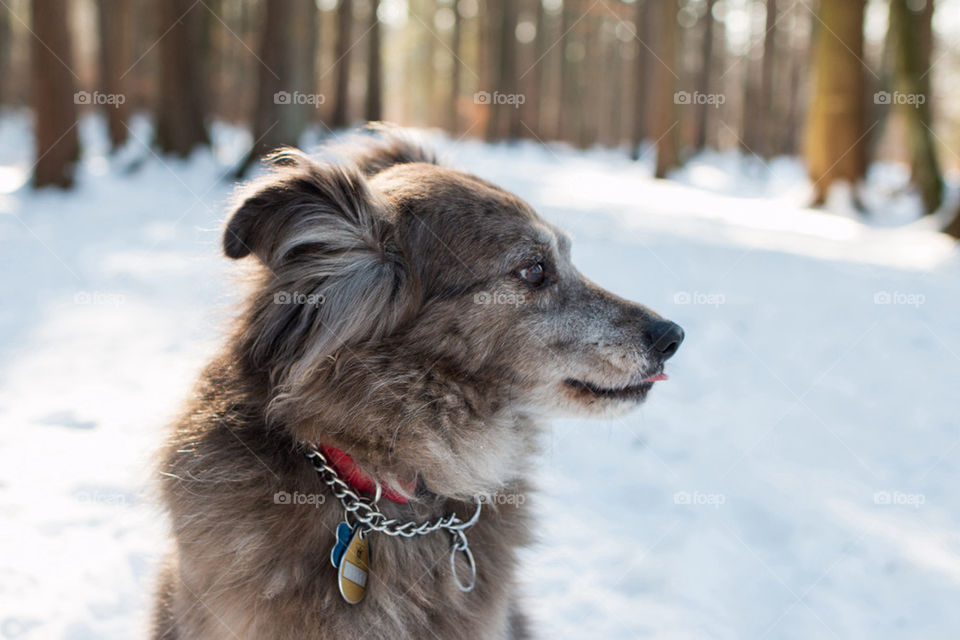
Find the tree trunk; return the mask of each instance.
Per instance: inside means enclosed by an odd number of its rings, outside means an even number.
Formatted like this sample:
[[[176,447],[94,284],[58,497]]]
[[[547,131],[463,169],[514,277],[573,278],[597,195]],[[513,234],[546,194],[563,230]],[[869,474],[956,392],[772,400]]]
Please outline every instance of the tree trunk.
[[[301,87],[304,92],[315,95],[316,99],[305,105],[298,113],[304,120],[300,128],[301,133],[312,122],[321,121],[320,108],[324,100],[317,81],[317,56],[320,39],[320,30],[319,11],[315,0],[298,0],[294,8],[293,31],[295,70],[295,86]]]
[[[648,132],[651,79],[651,67],[653,58],[645,43],[652,41],[653,28],[652,21],[655,17],[652,0],[637,0],[634,8],[635,50],[633,88],[633,116],[631,138],[631,157],[634,161],[639,159],[641,145]]]
[[[12,54],[12,48],[11,9],[5,4],[0,6],[0,80],[0,106],[11,104],[14,93],[11,88],[11,83],[13,74],[11,66]]]
[[[526,99],[526,96],[520,96],[518,77],[517,60],[518,41],[516,35],[518,20],[518,2],[509,0],[504,3],[503,19],[504,23],[502,31],[505,38],[502,42],[501,72],[503,90],[505,94],[514,96],[515,100]],[[505,134],[508,139],[515,140],[522,137],[523,131],[520,114],[520,105],[515,103],[500,105],[505,115],[504,119],[506,128]]]
[[[578,103],[580,116],[576,142],[579,147],[584,149],[592,147],[596,143],[598,134],[599,106],[601,91],[591,90],[596,81],[597,86],[608,86],[602,81],[599,65],[603,50],[597,20],[587,14],[576,27],[581,30],[584,46],[584,56],[579,64],[580,76],[578,80]]]
[[[774,104],[774,64],[777,58],[775,47],[777,2],[773,0],[766,0],[766,13],[764,39],[761,67],[761,74],[757,114],[759,119],[755,124],[760,128],[759,135],[757,140],[760,154],[764,158],[769,159],[774,153],[777,147],[776,140],[779,131],[777,121]]]
[[[778,153],[782,155],[794,155],[798,153],[800,133],[802,128],[803,106],[806,101],[805,86],[803,80],[806,76],[807,52],[810,48],[810,40],[790,32],[785,62],[785,91],[783,97],[784,110],[783,121],[783,130],[779,138]],[[788,10],[794,13],[794,19],[798,21],[802,18],[815,20],[804,7],[795,5]]]
[[[613,31],[607,32],[601,28],[601,41],[603,45],[597,60],[599,67],[597,76],[603,84],[601,86],[610,87],[609,91],[600,93],[598,97],[597,114],[599,118],[597,130],[598,138],[603,145],[614,147],[620,143],[621,127],[620,117],[621,113],[621,102],[623,90],[621,69],[620,42]]]
[[[435,20],[439,7],[438,0],[423,0],[426,25],[423,29],[425,40],[423,52],[425,65],[416,71],[423,76],[424,89],[423,94],[428,106],[425,111],[427,127],[442,127],[444,120],[444,115],[441,109],[435,108],[446,96],[444,79],[439,77],[436,71],[436,61],[442,45],[435,33]]]
[[[337,30],[335,50],[336,58],[336,75],[335,104],[332,117],[332,127],[341,128],[349,126],[351,122],[349,106],[350,50],[352,43],[350,38],[353,19],[353,0],[341,0],[337,12]]]
[[[820,21],[814,44],[813,89],[808,109],[805,154],[809,175],[814,184],[814,205],[824,204],[829,187],[837,180],[847,180],[853,189],[855,204],[860,205],[856,196],[857,183],[865,176],[867,161],[865,114],[865,76],[861,60],[863,56],[863,23],[865,0],[821,0],[818,17]]]
[[[958,206],[952,220],[949,224],[944,231],[955,238],[960,239],[960,206]]]
[[[532,45],[524,48],[530,55],[520,63],[517,72],[525,75],[526,79],[524,90],[525,100],[521,110],[524,136],[535,139],[542,139],[545,135],[543,127],[543,96],[547,66],[545,58],[546,48],[549,44],[546,39],[546,13],[541,0],[534,0],[535,6],[535,14],[534,21],[536,32]]]
[[[932,112],[929,73],[932,31],[933,0],[926,0],[923,9],[915,12],[909,8],[907,0],[891,0],[890,5],[889,25],[893,47],[894,85],[898,89],[893,95],[897,100],[894,108],[902,114],[906,124],[906,132],[910,158],[912,183],[920,190],[926,214],[937,210],[942,203],[944,184],[940,171],[931,130]]]
[[[365,119],[369,121],[377,121],[382,120],[382,78],[381,49],[381,30],[378,16],[379,0],[372,0],[369,29],[367,34],[368,42],[368,53],[367,82],[365,108]]]
[[[558,114],[558,139],[566,141],[574,140],[577,132],[579,122],[578,113],[580,108],[577,83],[578,79],[577,68],[579,63],[571,59],[571,51],[576,43],[575,22],[577,18],[573,5],[576,0],[563,0],[561,19],[561,37],[559,45],[561,66],[560,81],[560,104]]]
[[[486,136],[488,140],[496,140],[505,138],[514,139],[519,138],[521,128],[518,109],[515,102],[517,94],[516,47],[517,4],[515,0],[502,0],[496,3],[494,22],[496,54],[492,62],[494,71],[495,83],[490,87],[491,115]]]
[[[33,103],[35,118],[36,158],[33,179],[34,187],[53,185],[68,189],[73,185],[75,165],[79,158],[80,152],[77,130],[77,96],[74,92],[74,74],[71,69],[71,45],[67,19],[68,7],[67,0],[33,0],[32,5],[32,55]]]
[[[675,98],[676,80],[675,71],[678,67],[676,46],[677,36],[677,0],[664,0],[658,3],[660,32],[657,38],[657,52],[660,62],[654,68],[656,95],[655,127],[654,132],[657,142],[657,157],[655,177],[665,178],[669,170],[679,166],[679,135],[675,110]]]
[[[115,151],[125,143],[128,137],[127,124],[131,109],[131,97],[128,93],[124,74],[133,62],[132,0],[98,0],[98,11],[100,43],[99,54],[99,85],[102,92],[112,99],[104,105],[107,114],[108,132],[112,150]]]
[[[462,70],[461,59],[462,23],[462,17],[458,7],[458,3],[454,2],[451,7],[454,16],[454,20],[451,46],[451,65],[450,92],[449,96],[446,128],[450,133],[455,135],[459,133],[458,105],[460,90]]]
[[[701,64],[699,76],[697,82],[697,90],[704,94],[712,94],[712,74],[714,31],[714,19],[712,13],[716,0],[707,0],[705,12],[703,19],[703,36],[701,42]],[[707,145],[707,133],[711,110],[715,110],[714,106],[704,102],[696,106],[697,111],[694,144],[695,151],[703,150]]]
[[[205,61],[205,90],[204,111],[210,119],[226,119],[227,115],[222,110],[225,79],[229,72],[226,62],[222,42],[221,31],[226,31],[221,21],[225,19],[224,0],[205,0],[202,56]],[[233,37],[228,31],[227,37]]]
[[[297,3],[304,4],[313,0],[280,0],[266,3],[264,25],[262,30],[259,57],[262,63],[258,65],[258,85],[253,130],[254,143],[245,161],[237,171],[241,176],[255,160],[281,146],[296,146],[305,127],[304,108],[317,106],[318,96],[313,92],[312,83],[305,88],[300,82],[296,43],[290,36],[295,29],[295,19],[299,16]]]
[[[738,146],[743,153],[756,157],[761,146],[763,134],[763,115],[759,110],[761,87],[761,66],[760,61],[754,59],[748,54],[741,57],[737,64],[741,80],[739,106]],[[755,24],[752,18],[753,8],[752,0],[747,6],[749,21],[747,27],[749,31],[747,35],[749,41],[753,42],[755,38]]]
[[[736,103],[727,95],[729,84],[725,77],[728,65],[726,29],[721,21],[713,30],[714,43],[712,49],[712,57],[710,86],[717,92],[725,95],[724,103],[714,107],[713,117],[708,117],[707,126],[705,133],[705,147],[720,149],[725,138],[729,136],[729,129],[721,123],[735,122]]]
[[[190,0],[165,0],[156,5],[159,9],[158,33],[160,54],[159,67],[158,104],[156,118],[156,145],[161,152],[187,157],[196,146],[209,145],[209,138],[204,121],[205,114],[204,61],[198,53],[202,48],[204,20],[202,13],[206,9]]]
[[[541,137],[557,140],[561,140],[560,118],[562,107],[562,85],[561,77],[564,67],[563,45],[556,44],[561,39],[562,13],[562,7],[558,7],[556,12],[548,13],[545,17],[545,35],[547,39],[543,50],[537,56],[542,56],[539,64],[543,66],[543,85],[540,109],[541,117]]]

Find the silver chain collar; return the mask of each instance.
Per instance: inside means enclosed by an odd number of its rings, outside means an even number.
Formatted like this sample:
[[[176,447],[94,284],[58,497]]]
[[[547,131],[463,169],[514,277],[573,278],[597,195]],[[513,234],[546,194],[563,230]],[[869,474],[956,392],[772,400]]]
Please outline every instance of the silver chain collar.
[[[419,535],[425,535],[441,529],[447,530],[452,536],[450,557],[450,566],[455,584],[463,592],[471,592],[476,584],[477,566],[466,536],[466,530],[478,521],[482,507],[480,499],[476,499],[476,510],[468,520],[462,521],[456,513],[451,513],[435,520],[418,523],[414,521],[400,522],[387,516],[377,508],[381,488],[377,481],[377,494],[373,501],[358,495],[350,485],[345,482],[328,462],[325,456],[316,447],[310,447],[306,455],[311,462],[321,479],[329,487],[344,509],[347,518],[351,517],[362,527],[391,536],[400,536],[410,538]],[[456,570],[456,555],[458,551],[465,554],[471,573],[469,582],[465,584],[460,580]]]

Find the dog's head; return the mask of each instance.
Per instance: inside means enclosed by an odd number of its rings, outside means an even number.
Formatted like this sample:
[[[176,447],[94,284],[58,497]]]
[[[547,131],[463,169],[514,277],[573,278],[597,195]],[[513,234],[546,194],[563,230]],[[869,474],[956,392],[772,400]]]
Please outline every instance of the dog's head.
[[[484,180],[438,165],[419,147],[396,138],[364,146],[345,164],[320,164],[293,150],[274,156],[274,172],[243,190],[223,236],[226,255],[234,259],[253,254],[266,269],[244,323],[245,356],[270,376],[274,406],[294,408],[300,417],[322,420],[349,386],[353,415],[380,409],[391,412],[390,431],[405,417],[453,402],[464,419],[556,412],[607,414],[634,406],[643,400],[684,338],[682,329],[647,308],[618,297],[586,279],[570,261],[570,238],[539,217],[525,201]],[[495,431],[478,429],[470,441],[479,456]],[[438,424],[437,441],[450,440],[448,425]],[[382,390],[398,397],[394,403]]]

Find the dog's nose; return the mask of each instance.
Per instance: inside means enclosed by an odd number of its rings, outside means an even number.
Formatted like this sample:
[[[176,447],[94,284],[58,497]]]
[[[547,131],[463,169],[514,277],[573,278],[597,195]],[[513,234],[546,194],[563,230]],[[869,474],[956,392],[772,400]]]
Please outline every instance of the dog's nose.
[[[685,335],[683,329],[675,323],[665,320],[657,320],[649,324],[645,331],[648,342],[651,346],[652,351],[658,355],[662,361],[665,361],[675,354],[683,340]]]

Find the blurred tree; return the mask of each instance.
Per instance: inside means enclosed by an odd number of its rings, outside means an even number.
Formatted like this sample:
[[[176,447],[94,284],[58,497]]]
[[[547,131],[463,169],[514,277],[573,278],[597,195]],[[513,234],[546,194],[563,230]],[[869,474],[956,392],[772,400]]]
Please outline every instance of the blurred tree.
[[[547,38],[546,12],[542,0],[533,0],[535,13],[533,19],[535,34],[532,43],[530,59],[524,62],[521,67],[526,79],[526,85],[524,91],[526,99],[522,110],[525,136],[540,139],[544,137],[542,116],[544,96],[545,76],[547,67],[545,61],[546,50],[549,45]]]
[[[437,73],[442,66],[440,59],[447,51],[438,35],[437,18],[443,15],[442,10],[447,8],[442,0],[424,0],[422,4],[426,15],[423,33],[425,40],[422,53],[425,60],[425,66],[417,71],[423,76],[423,89],[427,107],[425,111],[427,125],[431,127],[442,127],[445,120],[443,109],[438,107],[447,96],[446,78]]]
[[[0,6],[0,106],[12,103],[13,92],[10,86],[12,75],[11,61],[12,59],[12,42],[11,15],[12,11],[6,3]]]
[[[353,44],[351,37],[353,21],[353,0],[339,0],[337,12],[337,29],[335,49],[336,81],[332,119],[332,126],[336,128],[342,128],[350,125],[351,121],[349,106],[350,64],[351,58],[350,54]]]
[[[769,159],[777,148],[776,139],[780,132],[775,111],[774,98],[774,65],[777,57],[776,46],[777,4],[776,0],[766,0],[765,25],[761,63],[761,73],[757,114],[757,121],[753,125],[759,129],[757,142],[760,155],[764,158]]]
[[[953,215],[952,219],[946,228],[944,232],[960,240],[960,206],[958,206]]]
[[[200,54],[204,64],[204,72],[203,85],[206,90],[203,101],[203,112],[210,118],[222,118],[226,116],[221,110],[224,100],[226,78],[232,71],[225,45],[228,38],[237,41],[234,35],[226,26],[230,17],[225,0],[204,0],[203,5],[205,9],[202,16],[203,26],[203,36]]]
[[[585,12],[575,28],[579,31],[582,44],[577,49],[577,103],[578,125],[574,139],[579,148],[588,148],[596,144],[598,137],[599,104],[601,99],[608,96],[611,89],[604,81],[602,70],[599,66],[603,57],[603,47],[601,43],[600,25],[601,21],[591,14],[593,6],[581,6],[581,10]]]
[[[367,81],[364,118],[369,121],[378,121],[382,119],[382,71],[381,48],[381,28],[378,15],[380,0],[372,0],[367,32],[368,48],[366,77]]]
[[[409,0],[408,12],[411,18],[404,42],[404,86],[403,97],[408,123],[420,126],[443,126],[446,120],[445,109],[437,109],[437,100],[447,101],[447,93],[440,98],[434,99],[435,81],[435,44],[438,40],[433,27],[438,10],[437,2],[433,0]]]
[[[132,105],[132,98],[127,88],[126,73],[133,62],[133,7],[132,0],[98,0],[98,16],[100,43],[99,50],[99,85],[102,92],[111,96],[123,98],[104,105],[107,116],[108,132],[112,150],[115,151],[126,142],[128,135],[127,125]]]
[[[260,63],[251,52],[259,46],[259,36],[263,23],[263,9],[259,2],[255,3],[251,0],[203,0],[207,10],[205,18],[206,27],[205,38],[208,44],[203,48],[210,56],[204,60],[207,81],[206,112],[211,117],[222,118],[230,122],[247,124],[251,122],[251,108],[256,109],[258,83],[254,80],[258,77]],[[300,33],[288,36],[297,38]]]
[[[944,184],[940,171],[931,129],[932,113],[929,69],[931,65],[933,0],[926,0],[918,10],[911,9],[907,0],[890,0],[889,26],[891,36],[894,85],[909,101],[893,105],[905,119],[912,181],[920,191],[926,214],[937,210],[942,203]]]
[[[580,45],[574,32],[574,28],[578,19],[574,6],[574,0],[563,0],[561,14],[561,36],[559,44],[560,54],[560,71],[559,100],[556,139],[569,140],[572,132],[576,131],[579,122],[578,111],[578,78],[576,60]]]
[[[206,10],[203,17],[203,58],[205,62],[206,77],[204,83],[206,90],[206,94],[204,102],[204,110],[211,118],[221,118],[225,115],[220,111],[224,89],[225,77],[229,72],[222,40],[222,33],[233,37],[223,26],[225,22],[224,0],[204,0]]]
[[[806,83],[802,81],[807,74],[808,52],[810,45],[805,29],[798,28],[802,20],[807,20],[811,25],[816,19],[815,14],[811,14],[804,5],[795,4],[785,10],[793,14],[789,19],[793,21],[793,29],[786,29],[788,46],[782,47],[785,51],[782,74],[783,80],[780,86],[781,103],[783,107],[783,120],[781,133],[778,137],[778,146],[776,152],[782,155],[794,155],[798,153],[798,145],[804,112],[805,94]]]
[[[540,77],[540,103],[538,108],[539,118],[539,136],[544,139],[560,139],[561,81],[563,62],[563,48],[559,43],[561,39],[562,4],[555,2],[544,12],[543,34],[545,42],[536,44],[537,71]]]
[[[518,91],[518,75],[516,67],[516,57],[517,45],[516,32],[518,13],[518,5],[516,0],[492,0],[487,4],[491,13],[494,32],[491,40],[496,44],[491,51],[493,57],[490,62],[493,73],[493,82],[490,89],[491,99],[491,115],[488,125],[486,136],[488,140],[521,138],[521,128],[519,110],[513,102],[503,99],[498,102],[494,97],[496,92],[515,101]]]
[[[599,92],[596,98],[597,106],[596,110],[597,122],[596,132],[601,144],[612,147],[620,144],[621,126],[621,105],[624,87],[621,81],[621,44],[616,33],[616,22],[605,16],[600,25],[600,40],[602,49],[596,57],[597,75],[603,86],[609,87],[609,91]],[[619,4],[615,7],[619,9],[624,6]]]
[[[450,45],[451,57],[451,68],[446,129],[453,134],[459,133],[458,105],[462,72],[461,50],[462,32],[462,25],[463,21],[459,7],[459,2],[453,1],[451,8],[453,15],[453,21],[452,36]]]
[[[865,0],[821,0],[818,12],[818,28],[814,43],[813,90],[808,106],[805,157],[814,189],[813,205],[823,205],[830,187],[835,181],[846,180],[851,184],[855,206],[861,206],[857,194],[857,185],[865,176],[867,162],[865,93],[866,89],[863,64],[863,24]]]
[[[740,99],[739,124],[737,133],[740,151],[758,158],[762,141],[763,121],[764,117],[759,108],[761,60],[751,54],[752,47],[749,47],[745,54],[739,57],[736,66],[739,70],[740,82]],[[756,5],[756,0],[750,0],[745,4],[750,18],[747,25],[749,42],[754,42],[757,38],[756,32],[763,28],[752,18]],[[762,33],[758,36],[763,39]]]
[[[317,101],[306,103],[297,114],[304,119],[301,130],[306,128],[311,121],[321,120],[320,109],[320,100],[325,102],[325,98],[320,91],[317,79],[317,62],[321,28],[319,11],[316,0],[300,0],[294,3],[294,14],[292,30],[292,37],[294,44],[294,86],[300,87],[304,92],[316,94]]]
[[[633,101],[632,108],[633,114],[631,132],[631,159],[636,160],[640,158],[641,145],[648,132],[649,108],[650,101],[649,82],[653,57],[646,43],[651,41],[652,25],[652,20],[655,15],[653,9],[653,0],[636,0],[634,8],[634,15],[633,26],[635,39],[634,46]]]
[[[701,39],[700,66],[697,82],[697,90],[703,94],[713,94],[712,78],[714,51],[714,23],[713,10],[717,0],[706,0],[706,4],[704,14],[701,20],[703,24],[703,34]],[[697,112],[694,139],[694,149],[698,151],[707,147],[707,134],[711,113],[717,110],[711,105],[703,102],[696,106]]]
[[[158,97],[156,116],[156,145],[162,152],[187,157],[196,146],[209,145],[209,138],[204,121],[205,114],[204,61],[200,53],[204,36],[204,6],[189,0],[165,0],[155,5],[159,11],[159,19],[157,25],[160,51]]]
[[[298,55],[299,47],[290,35],[296,31],[298,19],[302,22],[304,10],[313,4],[313,0],[277,0],[265,3],[265,12],[259,53],[258,86],[253,126],[254,145],[236,173],[241,177],[258,158],[281,146],[296,146],[306,126],[306,109],[314,107],[318,97],[314,92],[312,78],[305,78],[302,72],[303,56]]]
[[[51,185],[69,189],[73,185],[75,166],[81,153],[77,131],[77,98],[83,94],[74,94],[74,73],[71,68],[71,40],[68,28],[68,0],[32,0],[32,28],[34,37],[32,41],[32,96],[35,119],[35,150],[36,158],[33,177],[33,186],[40,187]]]
[[[657,3],[658,9],[657,24],[659,28],[656,40],[657,44],[656,49],[659,61],[654,67],[653,75],[655,79],[653,89],[655,93],[654,125],[653,132],[656,141],[657,155],[655,177],[664,179],[669,170],[679,166],[679,134],[675,109],[675,93],[678,77],[675,71],[678,67],[677,46],[677,0],[663,0]]]
[[[733,100],[729,100],[727,74],[730,63],[729,59],[734,56],[728,51],[728,40],[724,21],[715,16],[715,25],[713,31],[714,43],[712,49],[711,78],[710,83],[711,90],[724,95],[724,103],[712,108],[712,113],[708,116],[705,134],[705,147],[720,149],[722,138],[729,133],[729,127],[724,123],[736,121],[735,112],[739,105]],[[721,2],[718,6],[722,9],[725,5]]]

